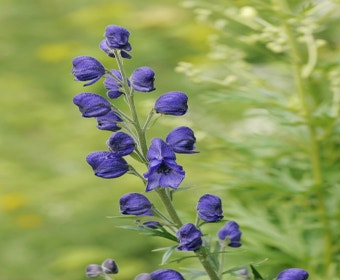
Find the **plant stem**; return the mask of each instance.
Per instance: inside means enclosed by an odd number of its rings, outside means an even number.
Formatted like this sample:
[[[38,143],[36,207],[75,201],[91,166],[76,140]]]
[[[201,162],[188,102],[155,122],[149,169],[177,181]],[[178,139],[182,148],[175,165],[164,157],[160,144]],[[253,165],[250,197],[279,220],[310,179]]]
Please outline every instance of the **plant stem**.
[[[284,14],[281,14],[281,18],[284,29],[287,36],[288,40],[295,79],[296,86],[301,105],[303,116],[305,120],[309,136],[309,150],[311,162],[311,168],[313,176],[314,185],[318,201],[320,218],[323,224],[324,230],[324,260],[326,272],[328,272],[332,261],[332,235],[329,227],[329,223],[325,198],[325,189],[323,183],[324,182],[321,168],[320,147],[317,137],[315,127],[312,121],[312,115],[310,107],[309,108],[307,86],[308,80],[303,75],[303,66],[301,60],[301,56],[298,49],[298,44],[291,28],[286,19],[286,15],[290,13],[290,9],[286,1],[287,0],[279,0],[280,7]]]
[[[200,262],[204,268],[208,275],[211,280],[218,280],[223,279],[219,277],[214,269],[213,269],[208,257],[206,253],[205,247],[202,246],[199,250],[195,251],[196,255],[200,261]]]

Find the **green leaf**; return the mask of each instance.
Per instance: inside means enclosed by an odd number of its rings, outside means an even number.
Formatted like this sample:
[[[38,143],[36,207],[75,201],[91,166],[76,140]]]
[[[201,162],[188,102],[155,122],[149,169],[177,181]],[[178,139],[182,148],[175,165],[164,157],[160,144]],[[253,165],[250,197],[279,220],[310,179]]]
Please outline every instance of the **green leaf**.
[[[254,266],[250,264],[250,267],[254,276],[254,280],[265,280],[261,275],[255,268]]]

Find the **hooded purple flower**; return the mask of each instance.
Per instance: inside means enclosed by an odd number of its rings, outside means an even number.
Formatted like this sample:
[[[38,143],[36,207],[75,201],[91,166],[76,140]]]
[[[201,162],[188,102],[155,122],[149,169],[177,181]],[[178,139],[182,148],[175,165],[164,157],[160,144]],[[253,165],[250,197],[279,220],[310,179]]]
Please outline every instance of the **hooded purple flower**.
[[[233,221],[229,221],[219,230],[218,235],[218,236],[220,240],[224,240],[227,238],[228,238],[229,242],[228,246],[233,247],[239,247],[241,246],[241,242],[240,242],[242,231],[239,230],[239,226],[237,223]]]
[[[136,144],[131,136],[123,132],[117,132],[113,134],[112,134],[108,141],[107,140],[107,144],[112,153],[113,153],[117,156],[125,156],[131,154],[135,148]]]
[[[148,198],[141,194],[137,193],[130,193],[123,195],[120,199],[119,204],[120,202],[120,210],[122,214],[126,215],[147,216],[153,216],[153,214],[151,210],[152,209],[152,205]]]
[[[202,234],[200,230],[193,224],[192,223],[188,223],[186,224],[185,224],[177,231],[176,236],[178,239],[180,244],[177,248],[178,250],[189,251],[193,251],[197,250],[201,247],[202,243],[202,237],[201,239]]]
[[[166,141],[172,148],[176,153],[185,153],[189,154],[194,153],[196,139],[194,135],[194,132],[188,127],[182,126],[172,130],[166,137]]]
[[[166,115],[181,116],[185,114],[187,112],[188,106],[187,104],[188,98],[184,93],[180,92],[169,92],[162,95],[156,100],[154,108],[157,113],[165,114]]]
[[[105,69],[104,67],[99,61],[92,57],[86,56],[79,56],[75,58],[74,58],[72,63],[73,65],[72,72],[75,77],[76,82],[77,81],[87,81],[89,82],[83,85],[87,86],[92,84],[99,80],[104,74],[105,76]]]
[[[106,52],[109,56],[114,56],[113,52],[110,50],[117,49],[121,51],[121,53],[122,57],[127,58],[131,58],[131,57],[127,52],[131,51],[131,46],[129,42],[128,42],[130,34],[128,30],[122,27],[115,25],[110,25],[106,27],[106,28],[104,36],[106,37],[106,40],[101,42],[100,46],[102,50]]]
[[[290,268],[283,271],[277,276],[277,280],[307,280],[309,276],[308,272],[302,269],[298,268]]]
[[[80,112],[81,112],[83,117],[99,117],[105,115],[110,111],[111,111],[111,105],[106,99],[99,95],[91,93],[80,93],[73,98],[73,103],[79,107]]]
[[[116,178],[121,176],[125,174],[129,170],[129,166],[127,162],[122,158],[117,156],[113,153],[108,151],[101,151],[97,152],[93,152],[88,155],[86,159],[88,163],[92,168],[96,176],[104,178]]]
[[[120,71],[116,70],[115,71],[114,69],[109,71],[116,77],[116,79],[109,74],[107,75],[104,81],[104,85],[107,90],[108,90],[107,94],[109,98],[114,99],[118,98],[120,96],[125,93],[122,90],[121,82],[118,81],[122,81],[122,77]]]
[[[197,211],[199,218],[206,222],[215,222],[220,221],[223,217],[222,203],[221,199],[217,196],[210,194],[205,194],[199,199],[197,207]]]
[[[154,280],[184,280],[183,276],[178,272],[174,270],[170,269],[160,269],[155,271],[150,274],[151,278],[149,279]]]
[[[147,184],[146,191],[150,191],[155,189],[158,187],[162,187],[166,188],[168,187],[176,189],[185,177],[185,172],[181,166],[177,164],[175,160],[176,158],[175,154],[171,148],[160,138],[153,138],[147,156],[149,163],[148,171],[143,176],[148,180]]]
[[[153,70],[151,68],[147,67],[141,67],[136,69],[135,69],[130,78],[132,84],[132,88],[137,91],[142,92],[150,92],[154,90],[155,90],[154,83],[155,77],[154,79],[155,74]]]
[[[96,264],[91,264],[86,267],[86,276],[89,278],[96,278],[100,276],[103,272],[102,267],[100,265]]]
[[[121,128],[118,124],[118,123],[123,121],[119,116],[117,112],[113,110],[111,110],[106,114],[102,116],[100,116],[96,118],[97,122],[98,123],[97,128],[101,130],[116,131],[120,130]]]
[[[116,262],[112,259],[107,259],[102,263],[101,267],[102,267],[104,273],[109,274],[117,274],[118,272],[118,267]]]

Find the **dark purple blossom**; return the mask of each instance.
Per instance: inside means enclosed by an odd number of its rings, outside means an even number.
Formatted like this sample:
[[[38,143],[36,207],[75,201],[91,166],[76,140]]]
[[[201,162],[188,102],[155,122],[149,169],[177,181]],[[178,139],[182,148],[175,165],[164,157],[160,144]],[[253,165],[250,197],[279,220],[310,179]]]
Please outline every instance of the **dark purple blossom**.
[[[88,155],[86,159],[88,163],[92,168],[96,176],[104,178],[116,178],[121,176],[125,174],[129,170],[129,166],[127,162],[122,158],[117,156],[113,153],[108,151],[101,151],[97,152],[94,152]]]
[[[200,198],[197,205],[197,209],[198,217],[204,221],[209,222],[215,222],[220,221],[223,217],[222,203],[221,199],[217,196],[210,194],[206,194],[201,197]]]
[[[106,99],[99,95],[91,93],[80,93],[73,98],[73,103],[79,107],[79,111],[81,112],[83,117],[99,117],[105,115],[110,111],[111,111],[111,105]]]
[[[109,274],[117,274],[118,272],[118,267],[116,262],[112,259],[109,259],[105,260],[102,264],[102,268],[104,273]]]
[[[108,90],[107,93],[108,97],[112,99],[115,99],[124,94],[124,92],[122,88],[122,77],[120,71],[114,69],[109,71],[113,75],[107,74],[104,82],[104,83],[105,88]]]
[[[119,204],[120,202],[120,212],[125,215],[147,216],[153,216],[153,214],[151,210],[152,209],[152,205],[148,198],[141,194],[137,193],[130,193],[123,195],[120,199]]]
[[[156,189],[157,187],[172,188],[176,189],[185,177],[185,172],[182,167],[176,163],[176,157],[173,151],[162,139],[158,138],[154,138],[151,143],[147,156],[149,163],[148,170],[143,176],[148,180],[147,183],[146,191],[150,191]]]
[[[154,108],[157,113],[159,113],[167,115],[179,116],[183,115],[187,112],[188,106],[187,104],[188,98],[184,93],[180,92],[169,92],[162,95],[156,100]]]
[[[189,154],[194,153],[196,139],[194,135],[194,132],[190,128],[185,126],[181,126],[172,130],[166,137],[166,141],[172,148],[176,153],[185,153]]]
[[[94,278],[99,277],[102,273],[103,271],[101,266],[97,264],[91,264],[86,267],[86,276],[89,278]]]
[[[113,110],[111,110],[106,114],[102,116],[97,117],[96,119],[98,124],[97,127],[98,129],[102,130],[115,131],[113,132],[120,130],[121,128],[118,124],[118,123],[123,121],[119,116],[117,112]]]
[[[112,152],[117,156],[125,156],[131,154],[135,148],[136,144],[132,137],[126,133],[122,132],[117,132],[113,134],[112,134],[107,143],[108,146],[111,151]]]
[[[122,57],[127,58],[131,58],[131,57],[127,52],[131,51],[131,46],[129,42],[129,38],[130,34],[128,30],[120,26],[114,25],[110,25],[106,27],[106,28],[104,36],[106,37],[105,43],[101,43],[100,46],[102,50],[103,50],[110,55],[109,49],[115,49],[120,50]]]
[[[184,280],[183,276],[178,272],[174,270],[170,269],[160,269],[155,271],[150,274],[151,278],[149,279],[154,280]],[[149,278],[144,278],[147,279]]]
[[[220,240],[224,240],[228,238],[229,241],[228,246],[233,247],[240,247],[241,245],[240,238],[241,240],[242,231],[239,230],[239,225],[234,221],[229,221],[219,230],[218,235],[218,236]]]
[[[135,69],[130,78],[132,86],[133,89],[140,92],[150,92],[154,90],[155,90],[154,83],[155,77],[154,79],[155,74],[153,70],[151,68],[147,67],[142,67]]]
[[[277,280],[307,280],[309,276],[308,272],[302,269],[298,268],[290,268],[283,271],[277,276]]]
[[[76,82],[77,81],[87,81],[89,82],[83,85],[87,86],[92,84],[99,80],[104,74],[105,76],[105,69],[104,67],[99,61],[92,57],[86,56],[79,56],[75,58],[74,58],[72,63],[73,65],[72,72],[75,77]]]
[[[197,250],[201,247],[202,243],[202,237],[201,239],[202,234],[200,230],[193,224],[191,223],[186,223],[188,224],[184,224],[177,232],[176,235],[180,244],[177,248],[178,250],[189,251],[193,251]]]

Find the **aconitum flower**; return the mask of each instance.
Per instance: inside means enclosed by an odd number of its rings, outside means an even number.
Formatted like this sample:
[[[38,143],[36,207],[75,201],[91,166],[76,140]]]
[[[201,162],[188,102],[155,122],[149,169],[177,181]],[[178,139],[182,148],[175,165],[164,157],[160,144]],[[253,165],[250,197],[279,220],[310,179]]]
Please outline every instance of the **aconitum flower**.
[[[204,221],[209,222],[215,222],[220,221],[223,217],[222,203],[221,199],[217,196],[210,194],[206,194],[201,197],[200,198],[197,205],[197,209],[198,217]]]
[[[117,112],[113,110],[111,110],[106,114],[102,116],[97,117],[96,119],[98,124],[97,127],[98,129],[103,130],[113,131],[114,132],[120,130],[121,128],[118,124],[118,123],[123,121],[119,116]]]
[[[200,230],[193,224],[192,223],[189,223],[185,224],[177,231],[176,236],[178,239],[180,243],[178,247],[177,248],[178,250],[189,251],[193,251],[197,250],[201,247],[202,243],[202,237],[201,239],[202,234]]]
[[[122,158],[117,156],[113,153],[108,151],[100,151],[98,152],[94,152],[89,154],[86,158],[86,160],[93,170],[95,175],[99,177],[106,178],[116,178],[121,176],[125,174],[129,170],[129,166],[127,162]]]
[[[160,187],[177,189],[179,185],[185,177],[185,172],[181,166],[177,164],[175,160],[176,158],[175,154],[171,148],[160,138],[153,138],[147,156],[149,163],[148,170],[143,176],[148,180],[147,183],[146,191],[150,191]]]
[[[130,78],[132,84],[132,88],[137,91],[142,92],[150,92],[154,90],[155,90],[154,83],[155,77],[154,79],[155,74],[153,70],[151,68],[147,67],[141,67],[136,69],[135,69]]]
[[[86,276],[89,278],[94,278],[99,277],[102,273],[103,271],[101,266],[97,264],[91,264],[86,267]]]
[[[77,81],[90,81],[87,83],[83,86],[87,86],[92,84],[99,80],[104,74],[105,76],[105,69],[104,67],[99,61],[92,57],[88,56],[79,56],[75,58],[74,58],[72,63],[73,65],[72,72],[75,77],[76,82]]]
[[[185,126],[181,126],[172,130],[166,137],[166,141],[172,148],[176,153],[184,153],[188,154],[195,153],[194,149],[196,149],[194,145],[196,141],[196,139],[194,135],[194,132],[190,128]]]
[[[111,56],[110,53],[109,49],[116,49],[121,51],[121,53],[122,57],[127,58],[131,58],[131,57],[127,52],[131,51],[131,46],[129,42],[128,42],[130,34],[128,30],[120,26],[114,25],[110,25],[106,27],[106,28],[104,36],[106,37],[106,40],[100,44],[101,49]]]
[[[110,111],[111,111],[111,105],[106,99],[99,95],[91,93],[80,93],[73,98],[73,103],[79,107],[79,111],[81,112],[83,117],[99,117],[105,115]]]
[[[178,272],[174,270],[170,269],[160,269],[155,271],[150,274],[151,278],[149,279],[154,280],[184,280],[183,276]],[[146,277],[145,279],[147,279]]]
[[[185,114],[187,112],[188,106],[187,104],[188,98],[184,93],[180,92],[169,92],[162,95],[157,99],[155,103],[154,108],[157,113],[165,114],[166,115],[181,116]]]
[[[220,240],[224,240],[228,238],[229,241],[228,246],[233,247],[240,247],[241,245],[240,238],[241,240],[242,231],[239,230],[239,226],[236,222],[232,221],[228,221],[220,230],[219,229],[218,236]]]
[[[103,270],[104,273],[109,274],[117,274],[118,272],[118,267],[116,262],[112,259],[108,259],[104,261],[101,266]]]
[[[122,86],[120,81],[122,81],[122,77],[120,71],[113,69],[114,70],[110,70],[110,73],[114,76],[112,76],[109,74],[107,74],[105,79],[104,81],[104,85],[107,90],[107,94],[109,98],[114,99],[118,98],[120,96],[125,93],[122,90]],[[112,77],[115,76],[116,78]]]
[[[152,205],[148,198],[141,194],[137,193],[130,193],[123,195],[120,199],[119,204],[120,202],[120,212],[125,215],[147,216],[153,216],[153,214],[151,210],[152,209]]]
[[[122,132],[117,132],[113,134],[112,134],[109,139],[108,138],[107,144],[110,150],[117,156],[125,156],[131,154],[135,148],[136,144],[132,137],[126,133]]]
[[[277,276],[277,280],[307,280],[309,276],[308,272],[302,269],[298,268],[290,268],[283,271]]]

